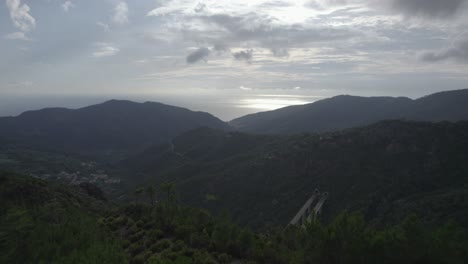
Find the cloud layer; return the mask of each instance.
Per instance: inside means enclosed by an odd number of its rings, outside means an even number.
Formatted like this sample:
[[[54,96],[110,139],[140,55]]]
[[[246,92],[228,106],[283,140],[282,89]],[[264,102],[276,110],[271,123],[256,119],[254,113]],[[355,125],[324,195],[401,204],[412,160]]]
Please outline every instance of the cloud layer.
[[[120,50],[112,44],[106,43],[96,43],[95,45],[97,49],[93,52],[92,56],[97,58],[113,56],[117,54]]]
[[[464,8],[464,4],[466,4],[467,0],[392,0],[392,7],[397,10],[401,11],[407,15],[417,15],[426,17],[431,18],[437,17],[442,18],[450,18],[454,16],[461,8]]]
[[[465,33],[468,27],[468,0],[235,0],[198,0],[138,1],[116,0],[94,1],[59,0],[4,0],[5,16],[0,16],[0,88],[15,93],[12,83],[33,82],[35,93],[130,93],[173,94],[177,97],[192,95],[235,97],[251,95],[314,96],[328,96],[342,94],[419,96],[443,89],[458,89],[468,87],[468,38]],[[32,92],[32,87],[27,86],[22,90]]]
[[[370,8],[376,10],[386,10],[412,17],[439,18],[453,18],[454,15],[462,10],[467,8],[467,0],[312,0],[307,5],[308,7],[318,9],[325,9],[346,6],[360,6]]]
[[[439,51],[426,52],[422,56],[423,61],[432,62],[436,62],[450,60],[456,61],[462,63],[468,63],[468,34],[463,34],[458,37],[450,46]]]
[[[13,32],[15,33],[10,33],[5,35],[4,37],[5,39],[14,40],[29,40],[29,39],[25,34],[24,32]]]

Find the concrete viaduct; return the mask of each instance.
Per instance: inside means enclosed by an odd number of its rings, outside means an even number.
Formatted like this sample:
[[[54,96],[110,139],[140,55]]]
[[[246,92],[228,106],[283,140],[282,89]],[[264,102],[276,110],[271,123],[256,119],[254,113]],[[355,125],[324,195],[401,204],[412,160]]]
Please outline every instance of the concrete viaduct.
[[[311,221],[313,217],[314,218],[320,215],[323,205],[328,197],[328,192],[321,193],[317,188],[313,194],[306,202],[291,221],[290,221],[289,225],[303,225],[307,222]]]

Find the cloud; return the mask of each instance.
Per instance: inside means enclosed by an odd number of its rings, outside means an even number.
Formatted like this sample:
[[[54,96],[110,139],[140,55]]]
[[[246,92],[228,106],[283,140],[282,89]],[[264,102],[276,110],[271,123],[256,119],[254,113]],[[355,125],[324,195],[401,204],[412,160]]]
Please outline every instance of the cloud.
[[[5,39],[14,40],[31,40],[23,33],[25,32],[13,32],[15,33],[11,33],[4,36]]]
[[[98,58],[103,57],[107,57],[116,55],[120,50],[112,45],[107,43],[96,43],[96,45],[98,49],[94,52],[93,52],[92,56]]]
[[[66,12],[68,12],[70,9],[75,7],[75,6],[72,1],[65,1],[62,5],[62,9]]]
[[[213,46],[213,50],[214,50],[221,53],[224,52],[228,51],[229,49],[228,45],[224,43],[217,43]]]
[[[256,9],[255,2],[252,8],[240,7],[241,3],[230,2],[221,8],[209,5],[203,12],[194,12],[193,3],[182,8],[182,4],[169,4],[161,6],[149,12],[147,16],[159,16],[160,21],[165,21],[173,34],[181,33],[181,41],[210,47],[214,46],[211,51],[220,53],[229,51],[228,47],[235,49],[246,47],[259,48],[270,50],[272,55],[276,57],[289,57],[289,51],[300,48],[308,48],[320,45],[327,45],[342,44],[354,38],[360,38],[361,43],[366,37],[363,30],[357,27],[353,27],[320,23],[321,20],[311,20],[303,23],[283,18],[292,16],[296,8],[304,11],[303,6],[287,1],[263,1],[262,8]],[[249,62],[252,54],[246,52],[236,54],[235,58]],[[283,14],[284,11],[284,17],[276,13]],[[240,6],[233,8],[236,4]],[[219,43],[223,44],[219,48]]]
[[[400,11],[404,14],[410,16],[436,17],[441,18],[450,18],[454,16],[467,1],[465,0],[392,0],[392,7],[396,10]]]
[[[22,80],[24,81],[17,81],[9,83],[7,83],[7,86],[11,88],[18,89],[28,88],[34,86],[34,83],[30,81]]]
[[[244,61],[248,63],[250,63],[252,59],[253,55],[253,50],[250,49],[250,50],[241,51],[232,53],[233,57],[237,60]]]
[[[244,91],[249,91],[253,90],[253,88],[245,87],[246,86],[241,86],[238,88]]]
[[[186,59],[186,61],[188,64],[192,64],[202,60],[206,60],[206,59],[210,54],[210,49],[206,47],[201,47],[188,55]]]
[[[203,12],[206,8],[207,7],[206,4],[200,2],[195,6],[194,11],[198,13]]]
[[[363,6],[378,10],[386,10],[396,14],[401,14],[407,17],[439,18],[451,18],[464,7],[468,0],[312,0],[305,5],[310,8],[319,9],[317,10],[336,7],[351,6]]]
[[[114,13],[112,19],[113,22],[117,24],[125,24],[129,22],[128,16],[128,12],[129,12],[127,3],[123,1],[119,2],[118,2],[116,6],[114,8]]]
[[[203,39],[206,41],[230,43],[234,46],[241,43],[252,42],[260,46],[272,49],[280,50],[296,46],[306,46],[307,44],[348,39],[358,36],[362,33],[350,29],[325,26],[312,26],[304,24],[291,24],[293,25],[278,24],[271,18],[267,16],[263,16],[253,13],[249,13],[241,16],[236,16],[225,14],[220,14],[204,16],[200,16],[195,19],[205,23],[203,31],[199,31],[185,32],[187,38],[197,40]]]
[[[31,16],[29,6],[26,4],[21,4],[21,0],[6,0],[6,4],[9,10],[10,16],[13,22],[14,26],[24,32],[27,32],[35,28],[36,24],[36,22],[35,18]]]
[[[289,55],[289,53],[287,49],[283,48],[272,48],[270,49],[272,53],[275,57],[288,57]]]
[[[101,28],[101,29],[105,31],[109,31],[110,29],[109,25],[105,23],[101,22],[97,22],[96,25]]]
[[[328,7],[341,6],[349,4],[354,1],[350,0],[312,0],[305,4],[306,8],[307,7],[320,10],[325,9]],[[353,2],[357,2],[359,1],[355,1]],[[360,1],[363,2],[365,1]]]
[[[421,57],[422,60],[428,62],[437,62],[442,61],[451,60],[463,63],[468,63],[468,33],[465,34],[456,39],[451,46],[439,51],[425,52]]]

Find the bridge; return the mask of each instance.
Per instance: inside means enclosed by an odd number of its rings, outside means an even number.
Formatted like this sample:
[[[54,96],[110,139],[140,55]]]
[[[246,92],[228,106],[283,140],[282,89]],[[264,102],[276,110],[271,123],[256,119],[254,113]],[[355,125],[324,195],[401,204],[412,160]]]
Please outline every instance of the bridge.
[[[290,221],[289,225],[303,225],[307,222],[311,221],[312,219],[317,217],[321,214],[322,208],[324,204],[328,197],[328,192],[321,193],[317,188],[310,198],[306,202],[291,221]]]

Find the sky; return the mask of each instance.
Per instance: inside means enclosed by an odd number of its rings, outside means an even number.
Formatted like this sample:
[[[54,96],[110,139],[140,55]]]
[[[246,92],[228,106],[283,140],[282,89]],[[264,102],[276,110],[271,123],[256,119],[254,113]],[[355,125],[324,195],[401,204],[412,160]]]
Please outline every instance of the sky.
[[[309,103],[324,98],[342,94],[366,96],[404,96],[415,98],[440,91],[468,88],[468,0],[235,0],[199,0],[1,0],[0,7],[0,115],[15,115],[25,110],[51,106],[79,107],[113,98],[140,101],[157,101],[209,112],[225,120],[249,113],[274,109],[288,105]]]

